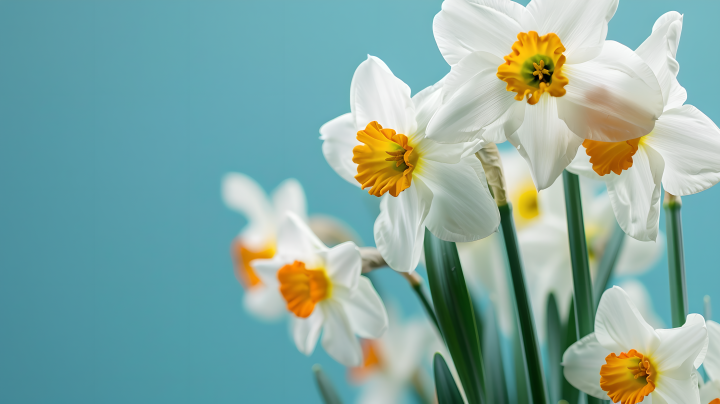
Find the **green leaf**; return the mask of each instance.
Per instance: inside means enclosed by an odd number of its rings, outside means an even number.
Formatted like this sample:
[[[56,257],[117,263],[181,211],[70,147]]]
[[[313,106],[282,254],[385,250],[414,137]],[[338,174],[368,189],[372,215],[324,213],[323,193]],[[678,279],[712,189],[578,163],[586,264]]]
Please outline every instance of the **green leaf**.
[[[606,245],[598,267],[597,275],[593,287],[594,307],[597,309],[602,293],[607,289],[623,245],[625,234],[621,227],[615,221],[615,227],[611,236]]]
[[[444,359],[441,354],[437,353],[434,356],[434,373],[438,404],[463,404],[463,400],[455,381]]]
[[[680,198],[666,193],[665,198],[666,227],[668,251],[668,261],[671,311],[673,327],[681,327],[685,323],[688,312],[688,305],[686,287],[681,212],[681,205]]]
[[[476,322],[481,341],[481,349],[483,353],[484,372],[486,379],[486,394],[487,402],[495,404],[507,404],[509,401],[502,354],[500,335],[492,304],[488,304],[485,310],[481,310],[478,304],[475,304]],[[482,312],[482,316],[477,315]]]
[[[470,404],[485,403],[484,389],[485,383],[480,345],[475,322],[475,317],[455,244],[438,239],[426,229],[424,243],[426,263],[429,284],[436,315],[443,338],[449,350],[467,398]]]
[[[529,394],[531,398],[528,402],[536,404],[544,404],[548,403],[545,385],[545,379],[538,339],[524,273],[513,219],[511,206],[507,204],[498,207],[501,218],[501,226],[507,254],[517,311],[521,344],[520,357],[523,358],[530,389]]]
[[[549,392],[551,403],[557,403],[561,398],[561,391],[563,376],[561,363],[564,351],[562,346],[564,337],[563,330],[558,307],[555,296],[551,293],[549,296],[546,309],[548,364],[549,370],[548,374]]]
[[[319,364],[315,364],[312,368],[318,388],[319,392],[322,397],[325,404],[343,404],[339,397],[334,387],[329,379],[325,374]]]
[[[562,349],[563,353],[574,343],[577,341],[577,334],[574,307],[574,303],[572,300],[567,320],[563,328],[563,338]],[[562,399],[571,404],[576,404],[579,402],[580,392],[565,379],[564,374],[562,377]]]

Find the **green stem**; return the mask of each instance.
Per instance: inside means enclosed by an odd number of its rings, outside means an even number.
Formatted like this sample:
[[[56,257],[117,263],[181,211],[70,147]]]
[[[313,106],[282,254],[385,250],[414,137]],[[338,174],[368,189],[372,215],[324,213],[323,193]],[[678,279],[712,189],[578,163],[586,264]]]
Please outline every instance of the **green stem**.
[[[603,292],[607,289],[624,242],[625,234],[621,227],[615,222],[615,227],[611,236],[607,243],[598,267],[598,271],[595,282],[593,286],[594,307],[597,308]]]
[[[407,279],[415,293],[418,297],[422,304],[424,308],[426,313],[435,327],[438,332],[442,335],[438,321],[434,310],[426,295],[422,286],[421,279],[418,274],[407,274],[403,273],[402,275]]]
[[[578,340],[594,331],[594,321],[595,309],[590,271],[589,267],[580,191],[580,185],[578,176],[564,170],[563,175],[569,240],[573,278],[573,288],[576,323],[576,332]],[[602,401],[591,396],[587,396],[588,404],[598,403]]]
[[[512,214],[512,208],[508,203],[498,207],[501,215],[501,226],[507,252],[514,293],[517,306],[518,318],[527,377],[530,385],[530,395],[534,404],[543,404],[548,403],[541,355],[528,292],[524,276]]]
[[[672,327],[681,327],[685,322],[688,311],[688,305],[686,287],[683,245],[681,211],[681,201],[679,197],[666,193],[665,197],[666,227],[668,246],[668,257],[670,292],[670,298],[672,318]]]

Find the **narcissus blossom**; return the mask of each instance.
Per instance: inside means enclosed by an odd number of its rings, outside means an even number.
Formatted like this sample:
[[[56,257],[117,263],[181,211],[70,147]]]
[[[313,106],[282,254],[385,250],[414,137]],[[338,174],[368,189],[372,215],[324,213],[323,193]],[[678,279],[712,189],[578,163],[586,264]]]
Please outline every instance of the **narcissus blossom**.
[[[353,242],[346,242],[330,248],[326,247],[297,215],[288,212],[286,220],[282,223],[277,236],[277,252],[273,258],[254,260],[252,264],[261,280],[270,289],[275,291],[285,303],[285,307],[292,316],[293,337],[298,349],[308,356],[313,352],[322,330],[322,344],[328,354],[343,365],[356,366],[362,362],[362,351],[357,336],[364,338],[380,338],[388,326],[388,319],[383,303],[369,280],[361,275],[362,259],[358,248]]]
[[[288,210],[304,220],[306,216],[306,198],[302,187],[299,182],[293,179],[284,180],[274,191],[270,199],[266,193],[252,178],[240,173],[227,173],[222,182],[222,194],[225,204],[230,208],[239,212],[245,216],[248,223],[231,243],[231,254],[235,264],[236,277],[245,289],[244,304],[247,310],[260,318],[269,319],[277,318],[284,313],[282,300],[274,290],[269,290],[256,273],[251,263],[255,259],[273,257],[276,251],[277,231],[280,221]]]
[[[675,59],[682,27],[682,15],[676,12],[668,12],[659,18],[653,26],[652,34],[635,51],[652,69],[661,84],[664,104],[664,110],[653,130],[635,138],[619,142],[600,142],[586,139],[575,160],[568,169],[574,172],[606,181],[616,218],[625,232],[638,240],[655,240],[658,232],[662,188],[674,195],[688,195],[702,191],[716,184],[720,179],[720,129],[705,115],[692,105],[683,105],[688,95],[675,78],[680,67]]]
[[[563,355],[564,376],[568,382],[583,392],[601,399],[611,399],[614,403],[631,404],[643,403],[684,404],[700,404],[696,370],[702,363],[708,347],[708,334],[703,317],[698,314],[689,314],[683,327],[668,329],[654,329],[643,319],[625,291],[617,286],[603,293],[596,316],[595,331],[571,346]]]
[[[458,242],[472,241],[483,238],[494,232],[499,224],[499,212],[485,184],[483,167],[474,155],[463,157],[463,145],[441,145],[425,138],[426,125],[440,105],[442,82],[425,89],[411,98],[409,87],[394,75],[381,59],[370,56],[355,71],[350,90],[351,112],[334,119],[320,128],[324,154],[328,162],[341,177],[376,196],[382,197],[381,212],[375,223],[374,234],[378,250],[391,268],[403,272],[414,271],[421,256],[425,226],[440,239]]]
[[[508,138],[530,165],[537,190],[549,187],[574,157],[583,139],[603,141],[625,141],[650,133],[662,111],[662,94],[657,80],[645,62],[630,49],[616,42],[605,41],[608,21],[614,16],[618,0],[533,0],[525,7],[509,0],[445,0],[433,26],[436,42],[445,59],[453,68],[446,78],[443,93],[443,105],[427,126],[427,134],[429,138],[445,143],[465,142],[479,138],[489,142],[502,142]]]

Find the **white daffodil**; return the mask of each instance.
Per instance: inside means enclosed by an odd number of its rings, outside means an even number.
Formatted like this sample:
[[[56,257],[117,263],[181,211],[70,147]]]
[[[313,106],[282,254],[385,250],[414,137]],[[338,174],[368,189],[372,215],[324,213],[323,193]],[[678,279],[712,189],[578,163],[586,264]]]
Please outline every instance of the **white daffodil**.
[[[709,381],[700,388],[700,398],[702,404],[720,404],[720,324],[713,321],[706,321],[709,339],[708,351],[704,361],[703,366],[708,377]]]
[[[538,328],[544,336],[547,301],[550,293],[555,295],[562,318],[567,318],[572,295],[572,275],[562,177],[550,187],[538,193],[534,187],[529,169],[520,156],[513,151],[501,152],[507,187],[508,200],[512,203],[514,216],[518,230],[518,239],[528,283],[534,286],[529,290]],[[470,286],[475,290],[488,296],[496,308],[501,329],[506,335],[510,335],[514,326],[511,295],[506,271],[501,270],[505,264],[505,252],[502,237],[496,234],[488,238],[470,243],[458,243],[458,251]],[[608,196],[598,188],[602,183],[581,178],[581,192],[584,204],[584,219],[591,272],[595,274],[601,257],[614,229],[614,220]],[[658,263],[664,248],[664,242],[643,242],[626,237],[616,264],[614,275],[621,278],[642,274]],[[661,326],[662,322],[654,311],[646,289],[641,283],[626,279],[622,285],[633,289],[633,301],[653,326]]]
[[[346,242],[331,248],[326,247],[297,215],[288,212],[286,220],[282,223],[277,236],[277,252],[273,258],[254,260],[252,264],[261,280],[270,289],[274,290],[285,301],[287,310],[293,315],[293,336],[298,349],[307,355],[312,353],[322,330],[322,345],[331,357],[346,366],[358,366],[362,361],[362,351],[356,335],[365,338],[379,338],[387,328],[388,320],[383,303],[369,280],[361,275],[362,259],[358,248],[353,242]]]
[[[703,317],[698,314],[689,314],[683,327],[668,329],[653,329],[642,317],[624,290],[616,286],[604,293],[599,305],[595,322],[595,332],[586,336],[571,346],[563,355],[564,375],[567,381],[580,390],[592,396],[602,399],[611,399],[614,403],[631,404],[643,403],[684,404],[700,404],[696,369],[702,364],[708,345],[708,335]]]
[[[246,290],[244,297],[244,305],[249,312],[263,319],[275,319],[284,313],[284,303],[275,290],[270,289],[260,280],[250,262],[259,258],[272,258],[276,252],[277,227],[287,211],[292,212],[305,220],[306,214],[306,198],[302,187],[299,182],[293,179],[288,179],[281,183],[274,191],[270,199],[266,193],[252,178],[240,173],[227,173],[222,182],[222,194],[224,202],[228,207],[241,213],[246,217],[248,224],[232,241],[231,252],[234,261],[236,277]]]
[[[438,83],[410,97],[410,88],[394,75],[380,59],[370,56],[355,71],[350,89],[351,112],[334,119],[320,128],[324,154],[328,162],[341,177],[378,197],[382,196],[381,212],[375,223],[374,234],[378,250],[391,268],[403,272],[413,272],[421,257],[425,226],[437,237],[447,241],[464,242],[483,238],[494,232],[499,224],[499,212],[484,182],[484,173],[481,163],[473,156],[462,157],[463,145],[441,145],[424,138],[426,125],[439,106],[442,84]]]
[[[475,139],[498,143],[508,139],[516,146],[531,167],[535,184],[538,189],[548,188],[573,159],[583,139],[606,141],[622,141],[639,137],[651,131],[662,110],[662,95],[658,82],[647,64],[630,49],[616,42],[606,41],[607,25],[618,5],[618,0],[533,0],[525,7],[509,0],[445,0],[433,26],[436,42],[445,59],[453,68],[446,78],[443,93],[443,105],[427,126],[428,137],[444,143],[466,142]]]
[[[436,333],[427,321],[411,320],[401,323],[398,316],[394,316],[391,311],[390,322],[387,332],[379,339],[362,341],[364,360],[362,366],[350,369],[350,379],[355,382],[363,384],[357,403],[362,404],[393,404],[403,402],[403,397],[410,388],[419,389],[418,394],[425,394],[422,390],[426,384],[427,375],[424,369],[425,363],[429,349],[437,338]]]
[[[582,150],[568,169],[574,172],[606,181],[614,212],[618,222],[627,234],[639,240],[655,240],[658,232],[662,187],[672,195],[687,195],[703,191],[720,181],[720,130],[707,116],[691,105],[683,105],[688,95],[675,78],[680,67],[675,59],[682,27],[682,15],[676,12],[667,12],[654,23],[652,34],[634,51],[652,68],[661,85],[665,109],[653,129],[635,138],[618,142],[584,141]]]

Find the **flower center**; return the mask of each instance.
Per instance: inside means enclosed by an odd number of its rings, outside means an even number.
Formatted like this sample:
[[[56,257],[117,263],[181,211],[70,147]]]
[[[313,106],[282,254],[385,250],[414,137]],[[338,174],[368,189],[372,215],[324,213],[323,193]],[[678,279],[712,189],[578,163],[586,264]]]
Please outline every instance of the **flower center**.
[[[291,264],[288,264],[282,267],[278,272],[277,276],[280,283],[280,291],[287,304],[287,309],[299,317],[306,318],[313,312],[316,304],[330,296],[332,285],[324,269],[306,269],[304,262],[299,261],[295,261]]]
[[[519,215],[523,218],[529,220],[536,218],[540,214],[539,210],[538,201],[538,195],[536,190],[534,186],[530,187],[530,188],[523,190],[518,199],[518,203],[517,203]]]
[[[517,93],[514,99],[521,101],[527,97],[527,102],[532,105],[536,104],[544,92],[556,97],[562,97],[566,92],[564,86],[568,84],[568,78],[562,74],[562,67],[566,59],[563,53],[565,49],[557,34],[551,33],[540,37],[534,30],[526,33],[518,33],[518,40],[512,46],[512,52],[504,57],[505,62],[498,67],[497,77],[507,83],[506,90]]]
[[[364,380],[382,367],[382,362],[378,347],[377,342],[373,340],[363,339],[361,342],[364,360],[362,365],[350,369],[349,374],[352,381],[356,382],[360,382]]]
[[[392,129],[383,129],[378,122],[374,121],[368,124],[365,130],[358,131],[357,138],[362,144],[353,149],[353,162],[357,164],[358,173],[354,178],[362,185],[362,189],[370,187],[369,193],[378,197],[383,195],[387,192],[396,197],[411,185],[413,171],[417,162],[417,153],[413,154],[413,147],[409,146],[407,136],[397,133]]]
[[[265,248],[258,250],[253,250],[246,248],[239,240],[234,240],[231,247],[232,253],[235,263],[235,270],[237,278],[246,289],[250,289],[254,287],[262,284],[262,282],[255,272],[250,263],[256,259],[268,259],[273,257],[275,253],[275,247],[274,243],[269,243]]]
[[[631,404],[636,404],[640,402],[655,389],[656,374],[649,360],[640,353],[633,349],[626,353],[624,352],[617,356],[613,353],[606,357],[606,364],[601,367],[600,374],[601,375],[600,384],[602,390],[606,391],[608,395],[614,403]]]
[[[630,168],[633,164],[633,155],[637,152],[639,144],[642,138],[631,139],[631,140],[616,142],[603,142],[586,139],[582,144],[586,148],[586,153],[590,158],[590,162],[594,171],[601,176],[614,172],[615,174],[620,175],[622,171]]]

